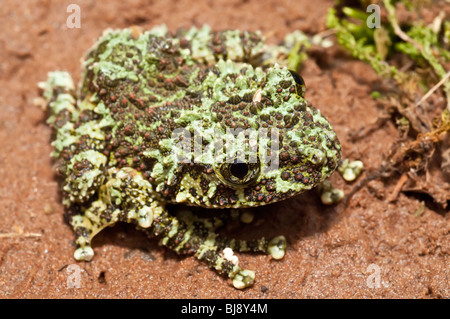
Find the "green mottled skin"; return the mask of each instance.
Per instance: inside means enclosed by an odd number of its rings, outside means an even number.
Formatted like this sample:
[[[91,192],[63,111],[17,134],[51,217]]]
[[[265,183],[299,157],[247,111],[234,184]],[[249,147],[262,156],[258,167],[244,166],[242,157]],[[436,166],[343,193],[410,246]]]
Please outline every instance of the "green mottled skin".
[[[237,31],[212,32],[208,27],[169,34],[163,27],[142,33],[134,29],[107,31],[87,54],[83,68],[83,75],[76,93],[70,75],[64,72],[50,72],[48,81],[42,84],[49,111],[48,123],[54,128],[53,155],[58,160],[57,170],[63,177],[63,200],[77,237],[75,259],[88,261],[94,256],[90,241],[101,229],[118,221],[130,222],[161,239],[161,243],[179,253],[193,254],[232,279],[236,288],[251,286],[255,275],[222,256],[223,249],[228,246],[237,251],[262,251],[281,259],[286,241],[281,236],[270,242],[263,238],[248,242],[218,237],[214,230],[222,223],[218,220],[199,219],[188,212],[178,216],[167,211],[166,205],[178,203],[209,208],[242,208],[263,205],[285,199],[315,187],[334,171],[340,159],[340,144],[330,125],[317,109],[304,100],[304,84],[288,70],[277,65],[264,65],[265,61],[272,59],[260,34]],[[183,142],[172,133],[181,127],[193,135],[200,133],[203,140],[202,149],[207,158],[213,152],[205,147],[215,131],[225,133],[227,129],[278,129],[279,151],[267,154],[277,159],[278,169],[269,170],[262,154],[258,153],[258,163],[248,165],[242,174],[234,174],[230,164],[207,160],[190,163],[178,159],[172,150]]]

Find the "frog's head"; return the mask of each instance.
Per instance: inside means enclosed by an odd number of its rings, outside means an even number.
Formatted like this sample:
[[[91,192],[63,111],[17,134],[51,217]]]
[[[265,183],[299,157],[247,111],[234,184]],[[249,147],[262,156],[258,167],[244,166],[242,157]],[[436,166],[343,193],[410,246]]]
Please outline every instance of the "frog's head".
[[[221,73],[215,81],[210,81],[216,100],[212,102],[211,111],[212,123],[216,124],[215,143],[212,165],[204,167],[205,177],[204,185],[209,184],[208,190],[203,192],[208,198],[208,203],[200,206],[217,207],[247,207],[263,205],[284,199],[311,189],[331,175],[338,165],[341,155],[341,147],[336,134],[329,123],[314,106],[310,105],[305,99],[305,83],[297,73],[276,65],[265,72],[247,65],[241,66],[238,72],[234,72],[229,62],[225,74]],[[206,135],[211,136],[211,131],[203,136],[203,142]]]

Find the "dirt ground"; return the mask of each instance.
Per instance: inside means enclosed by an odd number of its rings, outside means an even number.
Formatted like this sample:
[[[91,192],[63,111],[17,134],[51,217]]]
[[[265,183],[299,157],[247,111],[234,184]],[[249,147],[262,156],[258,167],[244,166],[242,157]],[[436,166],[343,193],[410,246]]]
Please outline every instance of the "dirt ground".
[[[284,234],[290,243],[284,260],[274,261],[263,255],[239,254],[241,266],[258,271],[254,287],[239,292],[229,282],[192,257],[179,257],[131,227],[121,224],[104,231],[94,241],[95,259],[88,263],[78,263],[73,259],[74,237],[70,228],[63,220],[63,208],[59,201],[57,181],[52,169],[50,138],[51,132],[45,121],[45,112],[32,103],[38,95],[37,83],[45,79],[48,71],[63,69],[72,73],[77,82],[80,75],[80,59],[106,27],[120,28],[135,24],[148,28],[164,23],[171,29],[209,24],[214,30],[233,28],[262,31],[272,43],[280,41],[285,34],[298,29],[311,34],[326,30],[325,15],[333,0],[260,1],[213,1],[161,0],[149,1],[125,0],[104,2],[87,0],[56,1],[38,0],[23,1],[3,0],[0,9],[0,173],[0,297],[5,298],[450,298],[450,213],[427,206],[422,214],[415,214],[422,206],[421,199],[401,192],[395,202],[388,202],[387,198],[393,191],[397,180],[373,181],[354,195],[348,205],[323,206],[315,192],[306,193],[289,200],[257,209],[255,222],[237,231],[248,236],[272,236]],[[329,119],[341,140],[345,157],[363,160],[367,171],[376,168],[398,132],[390,122],[354,144],[348,134],[374,122],[381,111],[370,95],[379,80],[368,65],[353,60],[338,50],[331,49],[309,58],[300,72],[307,83],[307,97]],[[67,7],[72,2],[81,7],[81,28],[68,29],[66,25]],[[330,178],[335,185],[349,192],[355,184],[345,183],[337,173]],[[78,273],[80,282],[73,281]]]

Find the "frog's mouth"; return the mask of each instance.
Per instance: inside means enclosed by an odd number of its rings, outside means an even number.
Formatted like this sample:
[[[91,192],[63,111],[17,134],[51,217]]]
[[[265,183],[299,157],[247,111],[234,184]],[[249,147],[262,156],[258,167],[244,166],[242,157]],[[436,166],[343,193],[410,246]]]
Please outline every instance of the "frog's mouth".
[[[284,193],[277,193],[273,188],[271,181],[263,181],[262,184],[253,184],[249,187],[242,187],[234,188],[226,186],[222,184],[217,185],[217,184],[211,186],[208,192],[210,196],[196,196],[197,194],[191,190],[191,192],[179,192],[176,198],[175,202],[184,205],[194,207],[199,207],[209,209],[228,209],[251,208],[263,206],[281,201],[292,197],[300,193],[289,190]],[[308,190],[316,185],[311,185],[313,186],[304,189],[304,191]],[[268,188],[263,188],[265,184]]]

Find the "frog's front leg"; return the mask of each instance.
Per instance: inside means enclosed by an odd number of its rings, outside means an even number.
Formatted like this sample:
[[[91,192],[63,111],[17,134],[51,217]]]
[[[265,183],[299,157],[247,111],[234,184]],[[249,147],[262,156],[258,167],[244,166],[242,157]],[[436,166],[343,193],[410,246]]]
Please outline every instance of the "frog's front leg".
[[[180,254],[190,254],[207,263],[209,267],[229,277],[232,281],[235,288],[242,289],[248,287],[253,284],[255,276],[254,271],[243,269],[238,265],[238,260],[233,251],[242,252],[260,252],[269,254],[275,259],[280,259],[284,257],[286,246],[286,240],[283,236],[279,236],[267,241],[264,237],[258,239],[248,240],[244,240],[224,237],[217,234],[216,230],[223,222],[218,218],[201,218],[196,216],[189,211],[183,210],[175,216],[170,215],[165,211],[159,218],[155,219],[154,226],[151,230],[153,235],[161,238],[160,243]]]
[[[89,261],[94,257],[94,252],[91,246],[91,242],[94,236],[107,226],[115,224],[118,220],[118,214],[117,210],[111,211],[101,199],[93,202],[89,208],[85,210],[83,214],[73,216],[70,222],[77,237],[76,242],[77,248],[74,253],[74,258],[79,261]]]
[[[152,187],[150,183],[142,178],[140,173],[131,168],[122,168],[124,169],[111,168],[108,172],[107,181],[99,188],[98,195],[98,199],[95,201],[80,214],[72,216],[71,224],[77,237],[76,242],[77,248],[74,254],[75,259],[88,261],[92,259],[94,252],[90,245],[94,236],[106,227],[114,225],[116,222],[121,221],[135,224],[142,228],[147,228],[152,226],[154,218],[158,218],[164,209],[154,195]]]

